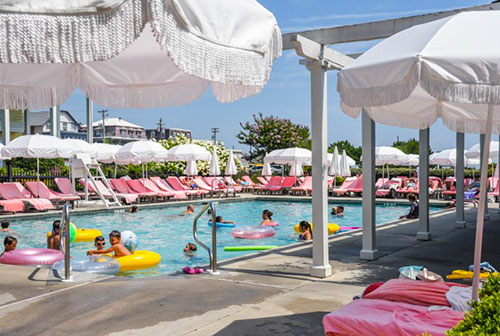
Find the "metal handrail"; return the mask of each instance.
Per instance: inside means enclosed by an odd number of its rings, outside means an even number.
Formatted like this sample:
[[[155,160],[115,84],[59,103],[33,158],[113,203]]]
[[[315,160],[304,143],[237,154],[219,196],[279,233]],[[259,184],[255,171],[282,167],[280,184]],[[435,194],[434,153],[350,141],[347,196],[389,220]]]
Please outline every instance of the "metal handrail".
[[[70,208],[69,203],[70,202],[66,201],[62,209],[61,223],[61,227],[65,233],[64,238],[64,244],[60,244],[60,250],[64,253],[65,273],[64,280],[68,281],[71,279],[70,268],[70,240],[71,242],[70,233]]]
[[[208,202],[202,209],[195,217],[193,221],[193,237],[196,243],[197,243],[205,249],[206,249],[209,255],[210,264],[210,268],[209,272],[213,273],[217,273],[217,254],[216,247],[217,249],[216,242],[216,210],[213,202]],[[198,219],[210,208],[212,217],[212,250],[198,238],[197,223]]]

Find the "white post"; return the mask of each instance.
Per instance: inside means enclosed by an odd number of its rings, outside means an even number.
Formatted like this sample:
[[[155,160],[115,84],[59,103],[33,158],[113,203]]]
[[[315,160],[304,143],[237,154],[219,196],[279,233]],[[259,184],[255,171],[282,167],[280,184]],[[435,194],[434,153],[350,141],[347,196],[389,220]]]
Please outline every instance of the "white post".
[[[327,68],[319,61],[308,61],[307,66],[311,73],[311,117],[312,149],[312,177],[313,181],[312,202],[312,219],[315,228],[313,232],[313,263],[310,269],[311,276],[323,278],[330,276],[333,272],[329,263],[328,236],[328,223],[327,172],[328,168],[327,159]]]
[[[27,135],[31,135],[31,113],[29,109],[25,109],[24,112],[24,116],[25,130],[24,134]]]
[[[480,173],[482,170],[483,165],[486,165],[486,183],[485,185],[487,189],[488,171],[489,151],[489,149],[485,160],[484,157],[483,153],[485,150],[485,134],[481,134],[480,137]],[[485,208],[484,211],[484,220],[489,220],[488,205],[487,198],[483,204]],[[490,147],[489,145],[488,148]]]
[[[430,240],[431,238],[429,219],[429,128],[419,130],[419,175],[420,175],[418,183],[419,183],[419,230],[417,234],[417,240]]]
[[[378,251],[376,247],[376,223],[375,200],[375,178],[376,174],[375,161],[375,123],[369,116],[367,112],[363,109],[362,114],[362,169],[363,177],[362,186],[363,190],[362,197],[362,228],[363,232],[362,237],[362,249],[360,252],[360,259],[373,260],[378,257]]]
[[[10,141],[10,110],[8,109],[3,109],[2,112],[3,123],[2,128],[2,141],[4,145],[7,145]]]
[[[485,211],[486,207],[484,205],[487,201],[487,164],[489,156],[491,137],[493,114],[493,105],[488,105],[488,111],[486,125],[486,134],[481,136],[483,145],[481,152],[481,162],[482,162],[480,174],[480,202],[477,214],[477,219],[475,243],[474,254],[474,268],[473,279],[472,300],[478,301],[479,277],[480,270],[479,267],[481,260],[483,233],[483,229],[485,217]]]
[[[59,138],[61,138],[61,128],[60,111],[60,106],[56,106],[56,136]]]
[[[93,143],[93,101],[88,98],[86,98],[86,108],[87,136],[87,142],[91,144]]]
[[[57,124],[58,120],[57,115],[57,106],[51,106],[49,110],[50,131],[50,135],[55,136],[57,136],[57,130],[58,126]]]
[[[456,172],[455,176],[456,180],[456,219],[455,228],[465,228],[466,224],[464,214],[464,150],[464,133],[456,133]]]

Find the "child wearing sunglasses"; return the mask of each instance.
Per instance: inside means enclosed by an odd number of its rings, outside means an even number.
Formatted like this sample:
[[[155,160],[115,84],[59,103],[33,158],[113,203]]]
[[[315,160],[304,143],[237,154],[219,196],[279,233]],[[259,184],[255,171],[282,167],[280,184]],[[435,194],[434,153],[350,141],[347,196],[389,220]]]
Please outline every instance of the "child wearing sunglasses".
[[[99,236],[95,238],[95,242],[94,245],[95,246],[97,250],[103,250],[106,243],[104,238],[103,236]]]

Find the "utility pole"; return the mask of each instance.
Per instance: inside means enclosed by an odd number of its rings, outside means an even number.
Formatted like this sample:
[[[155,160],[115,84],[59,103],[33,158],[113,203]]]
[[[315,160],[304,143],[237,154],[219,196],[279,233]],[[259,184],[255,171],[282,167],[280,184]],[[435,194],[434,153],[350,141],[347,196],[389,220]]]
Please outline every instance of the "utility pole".
[[[106,113],[109,111],[104,109],[103,110],[97,111],[97,112],[101,114],[102,120],[102,128],[103,136],[102,134],[103,139],[103,143],[105,143],[105,118],[110,114]]]
[[[214,146],[217,142],[217,133],[219,133],[219,128],[211,128],[212,134],[213,132],[212,138],[214,142]]]
[[[158,140],[161,140],[162,138],[162,129],[163,127],[162,118],[159,119],[158,128],[159,132],[159,136]]]

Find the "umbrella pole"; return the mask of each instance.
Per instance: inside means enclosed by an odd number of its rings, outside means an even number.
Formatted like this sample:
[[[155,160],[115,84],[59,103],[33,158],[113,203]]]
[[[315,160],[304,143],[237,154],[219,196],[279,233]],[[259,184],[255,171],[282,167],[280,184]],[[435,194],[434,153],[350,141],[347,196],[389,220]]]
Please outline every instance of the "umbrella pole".
[[[39,185],[40,181],[39,168],[39,158],[37,158],[37,198],[39,198]]]
[[[117,173],[117,164],[115,161],[114,166],[114,179],[116,179]]]
[[[389,170],[388,163],[387,164],[387,177],[388,181],[390,178],[389,174]]]
[[[487,195],[486,191],[487,183],[487,177],[488,161],[490,148],[492,127],[493,109],[493,105],[489,104],[486,124],[486,128],[484,149],[482,153],[482,162],[480,176],[480,194],[479,207],[477,213],[475,245],[474,256],[473,286],[472,293],[472,300],[478,301],[479,297],[478,295],[479,285],[480,267],[482,247],[484,221],[485,205],[487,206]]]
[[[142,162],[142,174],[143,188],[143,192],[145,192],[145,187],[144,176],[145,178],[144,171],[144,162]]]

